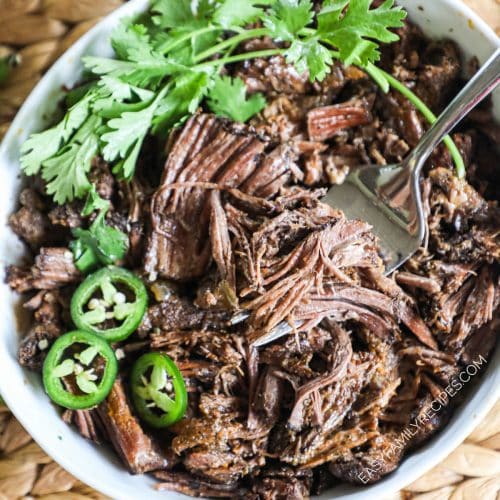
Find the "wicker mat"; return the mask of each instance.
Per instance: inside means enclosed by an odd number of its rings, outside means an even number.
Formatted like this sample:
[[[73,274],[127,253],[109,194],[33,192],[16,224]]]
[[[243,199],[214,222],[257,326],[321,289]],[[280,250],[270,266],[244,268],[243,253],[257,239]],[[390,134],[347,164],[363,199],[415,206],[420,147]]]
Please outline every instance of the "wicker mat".
[[[103,16],[121,4],[123,0],[0,0],[0,58],[11,55],[16,64],[5,84],[0,87],[0,138],[4,135],[17,110],[43,73],[57,57]],[[455,450],[444,462],[416,481],[404,491],[395,495],[393,499],[444,500],[500,500],[500,401],[487,417],[462,445]],[[55,463],[34,443],[6,407],[0,405],[0,500],[36,498],[51,500],[65,500],[104,499],[106,498],[74,478]],[[491,23],[500,35],[500,0],[465,0]]]

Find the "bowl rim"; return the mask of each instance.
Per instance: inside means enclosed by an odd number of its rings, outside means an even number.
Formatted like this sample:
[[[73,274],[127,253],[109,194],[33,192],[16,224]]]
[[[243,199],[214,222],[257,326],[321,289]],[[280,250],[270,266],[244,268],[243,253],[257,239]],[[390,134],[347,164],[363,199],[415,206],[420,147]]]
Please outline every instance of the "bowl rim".
[[[388,480],[359,490],[354,495],[357,500],[372,499],[376,494],[387,495],[400,490],[438,464],[462,442],[482,420],[500,397],[500,345],[497,345],[495,352],[491,353],[488,366],[479,385],[484,386],[487,378],[493,385],[493,390],[482,395],[479,386],[470,401],[463,402],[446,425],[421,448],[404,459],[398,470],[402,468],[405,462],[417,461],[412,468],[397,476],[387,476]],[[29,115],[29,111],[40,98],[48,93],[47,83],[52,75],[57,75],[74,53],[85,47],[103,31],[107,30],[108,24],[128,16],[132,16],[145,10],[149,4],[149,0],[131,0],[105,17],[63,53],[37,84],[22,105],[0,145],[0,163],[7,153],[8,145],[16,141],[16,135]],[[31,435],[34,441],[56,462],[74,476],[95,489],[113,498],[130,498],[127,493],[119,492],[101,481],[87,469],[81,470],[56,446],[49,443],[39,431]],[[433,0],[444,4],[469,19],[480,33],[494,46],[500,47],[500,39],[489,25],[474,11],[459,0]],[[8,407],[28,433],[30,430],[31,416],[24,413],[18,404],[15,392],[11,390],[10,377],[0,377],[0,392]],[[352,493],[340,494],[333,498],[354,500]],[[317,498],[332,498],[328,492]],[[429,459],[425,462],[418,457],[423,454]],[[0,354],[4,349],[0,337]],[[169,493],[165,493],[163,498],[169,498]]]

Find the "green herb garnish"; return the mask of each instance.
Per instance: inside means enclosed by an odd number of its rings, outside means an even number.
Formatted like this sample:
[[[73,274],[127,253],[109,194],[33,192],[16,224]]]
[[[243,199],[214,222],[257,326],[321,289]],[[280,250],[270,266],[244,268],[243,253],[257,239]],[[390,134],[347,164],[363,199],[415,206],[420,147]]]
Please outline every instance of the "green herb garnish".
[[[227,76],[215,78],[213,86],[209,91],[208,102],[211,109],[217,114],[230,117],[235,121],[241,122],[245,122],[265,107],[266,101],[264,97],[258,93],[247,98],[246,94],[247,90],[244,82],[238,78],[233,79]]]
[[[372,7],[373,0],[325,0],[317,15],[310,0],[153,0],[150,16],[143,16],[143,22],[123,22],[110,37],[117,58],[86,57],[83,64],[98,79],[87,86],[70,108],[61,122],[49,130],[32,136],[23,146],[22,168],[27,175],[40,173],[47,182],[48,191],[58,204],[87,196],[92,187],[87,177],[93,156],[99,155],[112,164],[114,174],[123,179],[132,179],[143,142],[148,133],[164,134],[187,118],[204,102],[215,113],[244,123],[265,106],[264,96],[258,94],[248,96],[243,81],[219,75],[225,64],[281,54],[302,73],[308,71],[311,81],[324,79],[335,60],[360,67],[368,73],[385,92],[392,87],[403,93],[431,123],[436,119],[429,109],[410,89],[375,65],[380,60],[380,44],[394,42],[399,38],[392,30],[402,26],[407,13],[392,0],[386,0],[377,7]],[[276,48],[233,54],[242,41],[264,36],[281,43]],[[461,178],[464,174],[464,164],[458,150],[448,136],[446,140]],[[95,226],[91,232],[102,232],[102,227]]]
[[[110,206],[109,202],[100,198],[93,185],[88,194],[85,206],[82,211],[82,215],[87,216],[92,214],[93,212],[98,211],[98,215],[88,229],[77,228],[72,231],[75,238],[70,245],[74,255],[75,265],[81,272],[86,273],[100,266],[112,264],[124,258],[128,247],[128,238],[126,234],[119,230],[108,225],[105,218]]]

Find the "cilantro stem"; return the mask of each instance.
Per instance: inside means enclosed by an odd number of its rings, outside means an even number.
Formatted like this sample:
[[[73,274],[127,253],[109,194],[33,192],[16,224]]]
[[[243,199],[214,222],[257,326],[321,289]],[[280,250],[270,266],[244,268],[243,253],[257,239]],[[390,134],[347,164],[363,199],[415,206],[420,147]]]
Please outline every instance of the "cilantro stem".
[[[377,68],[384,76],[392,87],[397,90],[409,100],[413,103],[413,104],[431,124],[435,122],[437,118],[424,102],[407,87],[401,82],[395,78],[390,74],[379,68]],[[450,136],[446,136],[443,140],[447,147],[451,155],[456,168],[458,178],[465,178],[465,166],[461,154],[456,145]]]
[[[202,70],[208,67],[215,66],[220,66],[225,64],[229,64],[241,61],[257,58],[261,58],[270,57],[275,55],[279,55],[284,53],[285,49],[267,49],[269,50],[264,50],[245,53],[239,54],[229,57],[222,58],[209,61],[196,65],[191,68],[192,71]]]
[[[191,32],[188,32],[182,36],[174,40],[169,42],[168,40],[159,46],[157,50],[165,54],[177,47],[186,41],[190,40],[198,36],[215,31],[221,31],[221,28],[216,26],[208,26]]]
[[[195,56],[194,58],[194,62],[199,62],[204,60],[224,50],[225,49],[248,39],[261,37],[269,34],[269,28],[255,28],[257,29],[248,30],[243,32],[238,35],[233,36]]]

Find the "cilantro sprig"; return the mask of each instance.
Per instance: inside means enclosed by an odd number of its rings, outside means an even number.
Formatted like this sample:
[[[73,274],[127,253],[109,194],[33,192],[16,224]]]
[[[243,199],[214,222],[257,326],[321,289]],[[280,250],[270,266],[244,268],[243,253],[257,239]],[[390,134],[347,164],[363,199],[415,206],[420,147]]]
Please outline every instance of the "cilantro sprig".
[[[145,137],[149,134],[166,134],[173,127],[181,123],[200,106],[204,105],[215,113],[244,123],[265,106],[265,98],[259,94],[248,95],[243,80],[220,75],[225,66],[235,62],[281,55],[301,73],[308,73],[311,81],[324,79],[337,59],[346,65],[355,65],[366,71],[386,93],[391,87],[403,93],[430,122],[436,120],[431,111],[412,91],[377,66],[380,56],[380,44],[399,40],[394,30],[402,26],[407,13],[392,0],[373,6],[373,0],[324,0],[319,9],[308,0],[153,0],[149,14],[141,17],[140,21],[126,21],[115,30],[111,38],[116,58],[84,57],[85,67],[96,78],[71,96],[73,101],[62,121],[45,131],[31,136],[22,147],[22,168],[27,175],[40,174],[47,183],[47,190],[59,204],[88,196],[92,189],[88,176],[93,157],[100,155],[112,165],[114,174],[121,179],[132,179]],[[243,41],[265,36],[277,42],[275,48],[246,52],[235,52]],[[96,253],[96,235],[107,237],[112,233],[107,230],[101,235],[104,218],[99,216],[92,231],[95,236],[80,234],[78,238]],[[459,151],[448,137],[446,141],[460,176],[464,176],[464,166]]]
[[[99,266],[112,264],[124,259],[128,246],[128,238],[126,234],[116,228],[109,226],[106,222],[106,215],[110,207],[110,202],[102,199],[98,194],[94,186],[92,186],[89,191],[85,205],[82,211],[82,215],[89,216],[97,210],[97,215],[88,229],[79,228],[73,229],[73,236],[76,238],[71,242],[70,247],[73,252],[76,267],[82,272],[86,273]]]
[[[215,78],[213,85],[209,92],[208,99],[208,103],[211,109],[217,114],[230,117],[239,122],[245,122],[264,108],[266,104],[266,100],[261,94],[257,94],[247,97],[247,90],[244,82],[239,78],[233,78],[225,76]]]

